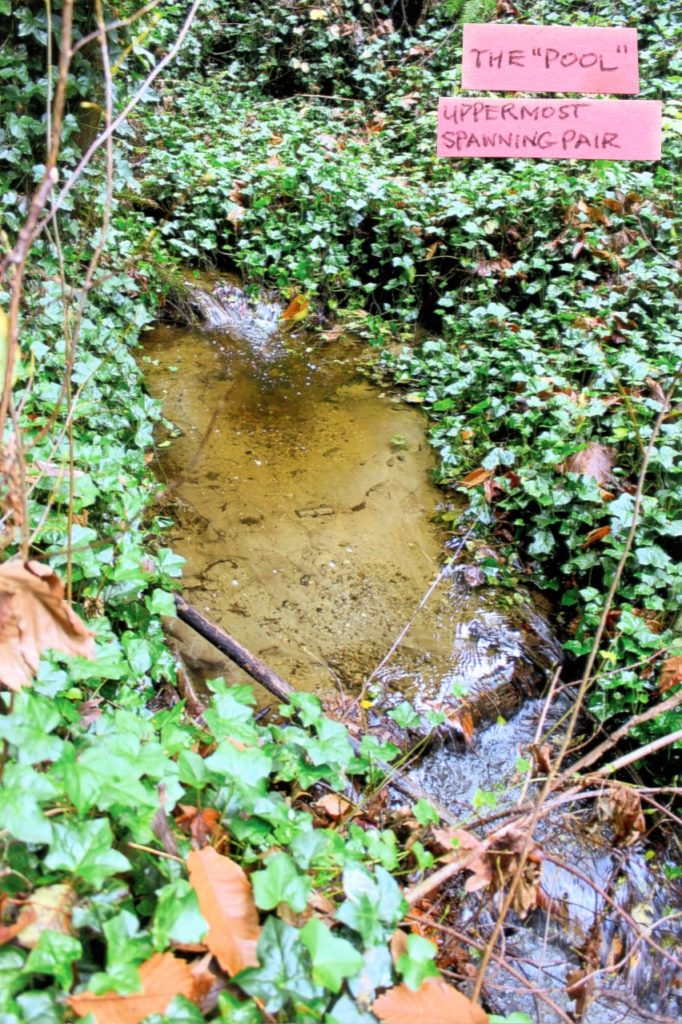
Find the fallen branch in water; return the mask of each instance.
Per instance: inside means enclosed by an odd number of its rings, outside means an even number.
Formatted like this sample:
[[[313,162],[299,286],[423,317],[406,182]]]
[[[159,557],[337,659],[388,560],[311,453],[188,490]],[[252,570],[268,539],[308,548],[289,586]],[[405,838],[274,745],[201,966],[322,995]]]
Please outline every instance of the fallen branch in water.
[[[284,703],[289,703],[291,694],[295,691],[293,687],[273,671],[260,659],[251,653],[219,626],[213,623],[181,596],[176,594],[175,600],[178,618],[189,625],[205,639],[234,662],[256,681],[265,687],[271,694]]]
[[[229,658],[280,701],[287,704],[291,702],[291,695],[296,692],[295,688],[276,673],[259,658],[251,653],[223,629],[208,619],[180,595],[176,595],[175,600],[178,617]],[[397,776],[394,769],[386,763],[378,761],[375,766],[388,776],[384,782],[416,802],[422,799],[431,803],[443,821],[453,825],[456,819],[450,811],[440,805],[415,783]],[[356,754],[359,753],[359,744],[349,735],[349,741]]]

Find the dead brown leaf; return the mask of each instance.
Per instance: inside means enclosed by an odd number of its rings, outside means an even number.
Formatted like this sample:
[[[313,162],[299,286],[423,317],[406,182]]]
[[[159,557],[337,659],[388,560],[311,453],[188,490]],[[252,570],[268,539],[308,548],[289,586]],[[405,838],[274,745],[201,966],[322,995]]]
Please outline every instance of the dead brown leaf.
[[[242,868],[229,858],[218,854],[213,848],[208,846],[199,851],[192,851],[186,859],[191,884],[196,892],[201,912],[209,925],[209,930],[205,938],[206,945],[216,957],[221,967],[232,976],[247,967],[258,966],[256,947],[260,931],[257,912],[253,899],[251,885]]]
[[[182,813],[175,817],[176,824],[187,834],[191,836],[193,849],[200,849],[209,844],[212,838],[219,829],[221,814],[214,808],[208,808],[200,809],[192,805],[179,804]]]
[[[457,486],[468,488],[478,486],[490,478],[492,474],[491,471],[479,467],[468,474],[459,481]]]
[[[614,830],[614,841],[617,845],[628,846],[638,841],[641,836],[646,830],[646,824],[642,810],[640,797],[637,790],[624,785],[614,784],[608,790],[598,801],[597,808],[599,817],[610,822]]]
[[[329,817],[333,819],[341,818],[351,810],[353,806],[351,802],[339,794],[335,793],[327,793],[312,804],[314,808],[322,811]]]
[[[392,988],[375,1000],[371,1008],[373,1013],[385,1024],[488,1024],[488,1016],[482,1008],[474,1004],[463,995],[440,978],[427,978],[416,992],[402,984]]]
[[[664,693],[671,689],[678,684],[682,682],[682,655],[676,655],[665,660],[662,665],[659,678],[658,689],[660,693]]]
[[[465,882],[465,891],[472,892],[488,887],[494,893],[505,889],[521,870],[521,878],[516,888],[512,905],[513,911],[522,919],[542,901],[540,887],[542,852],[536,844],[532,842],[522,869],[521,861],[527,835],[522,829],[512,825],[499,830],[490,838],[481,843],[480,852],[474,853],[464,866],[473,873]]]
[[[561,473],[573,473],[592,477],[601,485],[610,482],[612,478],[612,473],[615,463],[615,453],[613,449],[597,442],[589,442],[585,448],[571,456],[558,467]]]
[[[0,681],[12,690],[17,691],[28,685],[36,672],[43,650],[54,649],[65,654],[93,658],[95,650],[92,633],[65,601],[63,584],[51,568],[36,561],[23,563],[17,559],[0,564]]]
[[[226,987],[226,981],[219,978],[209,969],[213,954],[209,951],[205,956],[190,965],[190,969],[193,985],[192,1001],[196,1003],[204,1014],[211,1012],[216,1006],[219,993]]]
[[[70,1008],[77,1016],[82,1017],[91,1013],[98,1024],[137,1024],[150,1014],[163,1014],[172,1000],[178,995],[194,1000],[195,983],[188,963],[168,953],[156,953],[139,968],[142,992],[125,995],[110,993],[100,995],[84,992],[69,997],[67,1001]]]
[[[238,204],[234,204],[227,213],[226,217],[227,221],[235,227],[237,227],[244,218],[246,211],[244,207]]]
[[[606,537],[611,534],[611,527],[607,525],[593,529],[588,534],[582,546],[585,550]]]
[[[649,376],[644,379],[652,396],[661,406],[666,407],[667,401],[665,393],[660,383],[653,378]]]
[[[44,931],[57,932],[68,935],[73,934],[72,921],[72,912],[77,900],[77,895],[70,883],[59,883],[37,889],[24,905],[17,923],[20,927],[17,942],[26,948],[32,949],[37,945],[40,935]]]

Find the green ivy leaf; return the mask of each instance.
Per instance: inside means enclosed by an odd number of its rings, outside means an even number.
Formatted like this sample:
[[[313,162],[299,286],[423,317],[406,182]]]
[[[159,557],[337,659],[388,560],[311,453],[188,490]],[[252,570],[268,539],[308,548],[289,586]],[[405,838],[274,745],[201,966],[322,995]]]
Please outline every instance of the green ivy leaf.
[[[334,936],[329,928],[319,918],[311,918],[301,930],[300,936],[303,944],[309,952],[313,967],[312,975],[313,981],[335,993],[339,992],[344,979],[356,975],[363,965],[363,957],[348,940]]]
[[[112,848],[113,836],[108,819],[101,818],[82,822],[56,823],[53,826],[54,831],[50,849],[45,859],[45,866],[51,870],[67,872],[78,876],[88,883],[95,887],[101,886],[105,878],[117,873],[129,870],[130,864],[125,856]]]
[[[439,972],[434,961],[437,950],[433,943],[420,936],[412,934],[407,937],[407,951],[398,958],[397,969],[401,974],[406,985],[414,991],[418,990],[424,980],[429,977],[439,976]]]
[[[63,990],[70,990],[74,981],[72,964],[81,958],[83,953],[81,944],[75,937],[57,932],[49,931],[42,931],[39,936],[38,943],[32,950],[23,969],[27,973],[46,974],[54,976],[56,980]]]
[[[272,1013],[278,1012],[293,1001],[314,999],[322,995],[323,990],[314,984],[310,976],[310,967],[305,949],[300,940],[300,931],[270,915],[265,922],[257,947],[257,954],[261,967],[247,969],[237,976],[236,981],[245,992],[264,1001],[266,1010]]]
[[[294,861],[287,853],[281,852],[269,856],[264,870],[251,874],[255,902],[258,907],[265,910],[273,909],[281,903],[287,903],[295,913],[300,913],[305,909],[312,886],[311,879],[300,873]]]
[[[403,701],[400,705],[388,712],[388,717],[392,718],[400,727],[406,729],[415,728],[419,725],[420,719],[419,715],[408,701]]]

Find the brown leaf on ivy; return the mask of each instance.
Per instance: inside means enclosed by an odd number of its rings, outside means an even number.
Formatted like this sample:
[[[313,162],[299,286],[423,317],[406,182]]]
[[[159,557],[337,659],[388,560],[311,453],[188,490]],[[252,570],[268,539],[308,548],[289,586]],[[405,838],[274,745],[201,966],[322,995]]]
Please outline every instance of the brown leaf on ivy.
[[[196,892],[201,912],[209,925],[209,930],[205,938],[206,945],[216,957],[221,967],[232,976],[247,967],[259,965],[256,950],[260,928],[249,879],[237,863],[208,846],[199,851],[192,851],[186,859],[191,884]]]
[[[335,793],[327,793],[312,804],[315,809],[323,811],[329,818],[336,819],[343,817],[353,806],[351,802],[339,794]]]
[[[607,525],[593,529],[588,534],[582,546],[585,550],[606,537],[611,534],[611,527]]]
[[[612,480],[612,473],[615,463],[615,453],[613,449],[597,442],[589,442],[585,448],[571,456],[558,467],[560,473],[573,473],[593,477],[600,486]]]
[[[662,406],[665,408],[667,405],[667,401],[665,393],[660,383],[653,378],[648,376],[645,381],[653,398]]]
[[[461,487],[470,488],[478,486],[483,483],[492,476],[491,471],[479,467],[468,474],[459,481],[457,486]]]
[[[449,985],[441,978],[426,978],[418,990],[414,991],[404,984],[391,988],[374,1001],[371,1008],[373,1012],[383,1024],[488,1024],[489,1017],[480,1006],[474,1004],[461,993]]]
[[[58,883],[37,889],[24,904],[17,923],[20,927],[16,942],[30,950],[36,946],[43,931],[49,931],[69,935],[73,934],[72,913],[78,896],[70,883]]]
[[[64,599],[64,590],[62,582],[52,569],[36,561],[23,563],[17,559],[0,564],[0,682],[15,692],[28,685],[38,668],[41,654],[50,648],[65,654],[93,658],[95,650],[93,635]]]
[[[234,204],[227,213],[226,217],[227,221],[235,227],[237,227],[244,218],[246,211],[244,207],[238,204]]]
[[[496,499],[504,495],[505,492],[498,482],[494,478],[490,477],[484,481],[484,495],[485,499],[488,504],[493,504]]]
[[[69,997],[67,1001],[70,1008],[79,1018],[91,1013],[98,1024],[138,1024],[151,1014],[164,1014],[172,1000],[180,994],[190,1000],[194,998],[195,985],[189,964],[169,953],[156,953],[139,968],[141,992],[123,995],[114,992],[96,995],[86,991]]]
[[[658,685],[658,689],[660,693],[664,693],[671,689],[678,684],[682,682],[682,655],[676,655],[665,660],[661,667]]]
[[[211,1012],[215,1009],[220,992],[226,988],[226,981],[216,976],[210,969],[210,963],[214,955],[210,951],[205,956],[191,964],[190,969],[193,984],[192,1001],[196,1003],[204,1014]]]
[[[175,816],[175,822],[184,833],[191,836],[193,849],[200,849],[209,844],[219,828],[221,815],[219,811],[214,808],[208,808],[200,809],[192,805],[179,804],[181,813]]]

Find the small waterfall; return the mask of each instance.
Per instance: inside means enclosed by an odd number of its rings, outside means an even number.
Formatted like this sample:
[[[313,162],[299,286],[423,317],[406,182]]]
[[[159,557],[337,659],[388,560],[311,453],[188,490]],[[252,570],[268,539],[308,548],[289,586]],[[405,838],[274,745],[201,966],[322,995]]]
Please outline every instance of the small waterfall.
[[[244,339],[264,354],[270,354],[281,331],[280,317],[283,309],[279,304],[262,300],[250,301],[242,290],[234,284],[222,281],[210,291],[192,283],[186,284],[186,302],[202,325],[213,330],[224,330],[233,336]]]

